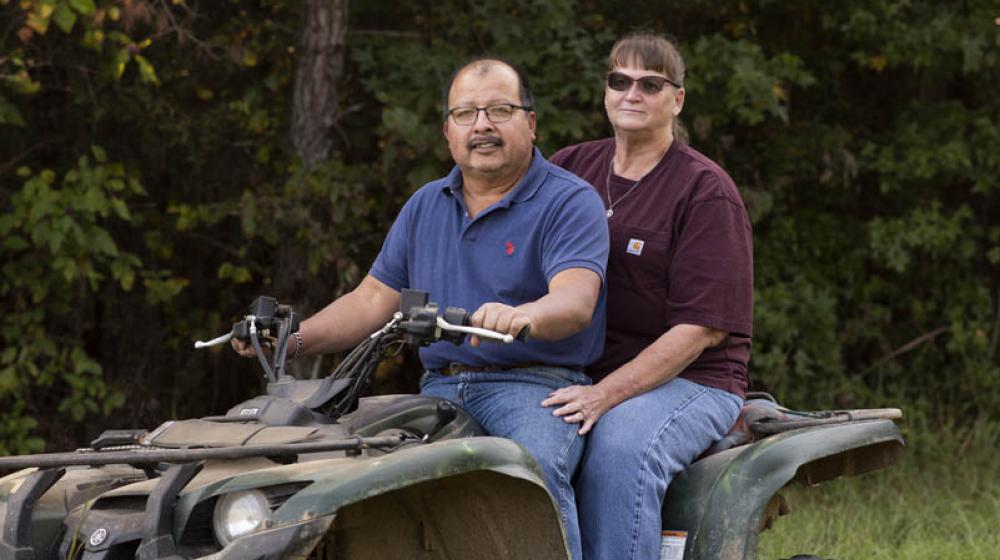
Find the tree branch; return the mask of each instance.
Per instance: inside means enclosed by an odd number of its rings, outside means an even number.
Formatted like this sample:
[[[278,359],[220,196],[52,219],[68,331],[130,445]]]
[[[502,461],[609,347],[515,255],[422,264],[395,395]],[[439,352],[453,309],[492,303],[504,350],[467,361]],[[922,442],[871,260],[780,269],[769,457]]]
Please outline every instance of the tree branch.
[[[901,346],[881,358],[863,371],[866,373],[900,356],[913,350],[921,345],[931,341],[938,336],[950,330],[950,326],[943,326],[923,334]]]
[[[37,150],[53,141],[50,137],[49,139],[42,140],[34,145],[23,151],[10,160],[0,165],[0,175],[3,175],[17,166],[18,162],[20,161],[32,152]]]

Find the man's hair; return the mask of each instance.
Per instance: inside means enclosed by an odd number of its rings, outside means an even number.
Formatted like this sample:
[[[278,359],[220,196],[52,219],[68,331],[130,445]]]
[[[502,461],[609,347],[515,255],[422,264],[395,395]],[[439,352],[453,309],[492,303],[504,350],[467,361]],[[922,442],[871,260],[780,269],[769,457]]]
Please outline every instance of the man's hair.
[[[674,40],[664,35],[648,31],[635,31],[621,38],[614,44],[608,59],[608,72],[617,67],[625,67],[632,66],[658,72],[663,74],[672,80],[683,85],[685,76],[685,67],[683,59]]]
[[[515,73],[519,83],[520,105],[534,109],[534,100],[525,74],[520,67],[500,57],[490,56],[479,56],[468,61],[456,69],[451,75],[442,92],[442,114],[444,119],[448,119],[449,107],[449,95],[455,80],[463,71],[477,66],[481,68],[480,72],[486,73],[493,63],[502,64],[512,69]]]

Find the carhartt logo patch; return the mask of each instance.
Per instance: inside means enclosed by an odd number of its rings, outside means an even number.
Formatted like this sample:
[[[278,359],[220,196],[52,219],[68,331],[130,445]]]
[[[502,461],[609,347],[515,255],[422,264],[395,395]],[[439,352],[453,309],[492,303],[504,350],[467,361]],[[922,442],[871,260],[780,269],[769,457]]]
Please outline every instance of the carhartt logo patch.
[[[515,250],[515,246],[514,245],[511,241],[507,241],[505,245],[505,253],[509,256],[513,254]]]
[[[629,240],[627,248],[627,253],[635,255],[641,255],[644,245],[644,240],[633,238]]]

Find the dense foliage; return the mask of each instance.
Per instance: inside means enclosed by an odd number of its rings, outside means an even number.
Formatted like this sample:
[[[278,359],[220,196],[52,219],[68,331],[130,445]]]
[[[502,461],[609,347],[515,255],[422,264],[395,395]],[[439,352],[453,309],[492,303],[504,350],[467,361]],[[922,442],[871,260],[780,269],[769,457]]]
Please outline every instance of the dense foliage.
[[[338,118],[329,126],[335,149],[323,163],[303,167],[289,138],[293,86],[307,0],[0,0],[0,359],[0,453],[70,447],[103,426],[148,425],[172,417],[219,411],[255,388],[257,373],[229,351],[193,353],[190,340],[220,333],[256,293],[273,293],[308,313],[354,285],[366,271],[394,214],[410,192],[451,167],[441,132],[441,88],[454,66],[473,54],[499,54],[526,67],[538,100],[541,148],[548,154],[563,145],[608,134],[601,103],[604,58],[615,37],[641,25],[671,32],[679,39],[688,64],[686,123],[694,146],[723,165],[741,187],[755,225],[756,301],[752,374],[755,384],[798,406],[895,404],[925,415],[972,423],[1000,413],[1000,185],[1000,96],[1000,4],[983,0],[943,3],[928,0],[675,2],[588,0],[357,2],[349,5],[344,71],[337,81]]]

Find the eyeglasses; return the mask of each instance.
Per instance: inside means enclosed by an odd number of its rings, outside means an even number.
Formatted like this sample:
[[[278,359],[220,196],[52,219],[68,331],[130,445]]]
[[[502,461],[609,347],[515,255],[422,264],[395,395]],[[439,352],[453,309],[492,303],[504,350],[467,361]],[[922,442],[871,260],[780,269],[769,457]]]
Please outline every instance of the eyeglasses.
[[[448,115],[450,115],[456,124],[465,126],[473,124],[477,120],[479,111],[485,112],[487,119],[493,124],[509,121],[512,117],[515,109],[520,109],[528,112],[534,109],[529,106],[522,106],[511,104],[497,104],[484,107],[457,107],[448,111]]]
[[[662,76],[649,75],[634,79],[627,75],[619,72],[610,72],[607,76],[607,87],[615,91],[624,92],[629,90],[634,82],[638,82],[640,90],[645,94],[655,95],[659,93],[667,83],[677,88],[681,88],[682,84]]]

